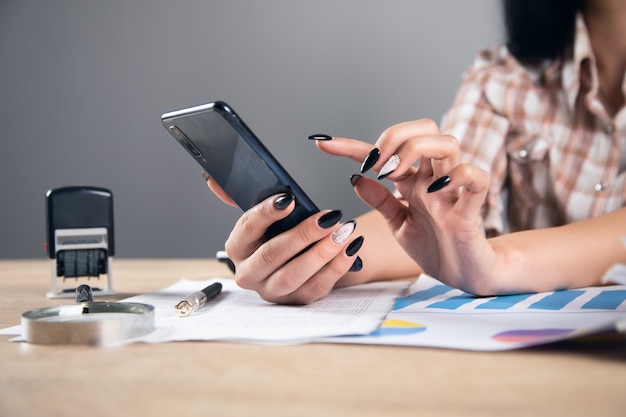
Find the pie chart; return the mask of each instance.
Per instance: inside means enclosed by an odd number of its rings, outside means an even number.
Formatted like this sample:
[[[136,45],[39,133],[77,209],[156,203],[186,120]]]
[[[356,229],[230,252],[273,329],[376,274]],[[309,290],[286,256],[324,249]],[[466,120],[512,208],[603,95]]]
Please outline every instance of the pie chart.
[[[547,328],[545,329],[534,329],[512,330],[499,333],[493,336],[494,340],[507,343],[530,343],[542,341],[548,339],[560,338],[568,336],[576,331],[575,329],[555,328]]]
[[[426,330],[426,326],[422,324],[403,320],[395,319],[388,319],[383,322],[379,328],[370,334],[370,336],[379,336],[402,335],[406,335],[418,333],[422,332]]]

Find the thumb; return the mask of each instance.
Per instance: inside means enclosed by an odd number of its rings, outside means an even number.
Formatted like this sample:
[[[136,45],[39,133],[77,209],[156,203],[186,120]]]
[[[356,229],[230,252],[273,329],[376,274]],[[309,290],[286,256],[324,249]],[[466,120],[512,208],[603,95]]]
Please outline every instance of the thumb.
[[[398,230],[404,222],[408,208],[394,196],[385,186],[370,178],[354,175],[351,180],[356,193],[362,201],[372,208],[379,212],[387,222],[393,231]]]

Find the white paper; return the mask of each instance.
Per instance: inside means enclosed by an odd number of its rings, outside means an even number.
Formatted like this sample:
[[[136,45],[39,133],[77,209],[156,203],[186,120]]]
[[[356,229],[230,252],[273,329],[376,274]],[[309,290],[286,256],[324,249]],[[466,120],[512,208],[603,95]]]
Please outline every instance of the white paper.
[[[623,323],[626,316],[626,285],[604,286],[542,293],[492,297],[476,297],[445,285],[429,276],[423,275],[410,287],[408,296],[401,297],[378,330],[367,336],[328,338],[323,342],[339,343],[417,346],[490,351],[515,349],[567,339],[607,330],[620,329],[618,323]]]
[[[146,303],[155,306],[156,330],[150,334],[133,340],[151,343],[190,340],[226,340],[262,343],[303,343],[322,337],[342,335],[361,335],[368,334],[377,329],[389,312],[400,294],[409,287],[409,282],[374,283],[333,290],[326,298],[306,306],[293,306],[279,305],[263,301],[256,292],[239,288],[232,279],[213,279],[206,281],[182,280],[172,286],[154,293],[132,297],[123,301]],[[222,293],[188,317],[178,317],[173,308],[178,302],[192,293],[199,290],[214,282],[222,282],[223,288]]]
[[[603,286],[542,293],[492,297],[476,297],[445,285],[429,276],[423,275],[414,283],[375,283],[335,290],[327,298],[308,306],[282,306],[264,302],[255,292],[239,289],[231,279],[216,280],[224,285],[223,293],[189,317],[181,318],[175,314],[174,305],[183,298],[215,281],[183,281],[156,293],[138,296],[125,300],[153,304],[156,309],[156,331],[136,340],[154,343],[185,340],[227,340],[257,343],[301,343],[308,342],[416,346],[491,351],[515,349],[567,339],[607,330],[626,331],[626,285]],[[19,325],[0,331],[0,334],[20,335],[21,330]]]
[[[622,264],[616,264],[608,270],[601,280],[602,283],[607,284],[615,284],[626,285],[626,265]]]
[[[626,264],[615,264],[608,270],[602,278],[601,281],[604,284],[615,284],[626,285]],[[626,247],[626,238],[622,238],[622,244]]]

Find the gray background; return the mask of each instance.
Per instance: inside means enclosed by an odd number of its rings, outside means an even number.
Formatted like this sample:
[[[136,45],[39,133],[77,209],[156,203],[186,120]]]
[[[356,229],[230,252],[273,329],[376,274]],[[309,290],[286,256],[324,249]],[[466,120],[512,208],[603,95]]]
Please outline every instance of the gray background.
[[[160,125],[161,113],[218,99],[229,102],[321,208],[343,209],[347,220],[367,210],[353,193],[348,177],[358,169],[357,163],[321,154],[306,137],[315,132],[374,141],[385,128],[398,122],[424,117],[439,120],[453,98],[465,68],[470,65],[477,50],[501,39],[500,9],[498,0],[378,0],[265,1],[63,0],[54,1],[2,0],[0,6],[0,112],[2,119],[0,163],[0,258],[45,258],[45,191],[66,185],[94,185],[111,189],[115,199],[116,258],[212,257],[221,247],[241,211],[223,204],[208,191],[194,162]]]

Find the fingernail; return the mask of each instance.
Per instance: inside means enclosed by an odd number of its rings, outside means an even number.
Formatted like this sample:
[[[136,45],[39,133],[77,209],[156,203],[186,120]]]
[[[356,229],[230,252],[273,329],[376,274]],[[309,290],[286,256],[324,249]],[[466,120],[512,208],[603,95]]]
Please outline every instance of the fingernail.
[[[210,178],[210,176],[207,171],[203,169],[201,173],[203,178],[204,178],[205,181],[208,181]]]
[[[371,169],[373,165],[377,162],[380,156],[380,150],[377,148],[373,148],[368,154],[365,158],[361,166],[360,172],[363,174],[364,173],[370,169]]]
[[[337,244],[342,244],[353,232],[356,226],[356,220],[352,220],[345,223],[334,232],[331,237],[333,241]]]
[[[381,180],[385,178],[389,175],[394,172],[399,165],[400,161],[400,157],[396,154],[393,154],[389,159],[384,165],[379,173],[378,178],[376,179]]]
[[[342,216],[342,211],[338,210],[333,210],[321,216],[318,220],[318,225],[323,228],[328,228],[338,223]]]
[[[349,270],[349,272],[357,272],[361,270],[363,266],[362,260],[361,258],[357,256],[357,257]]]
[[[348,256],[352,256],[358,252],[362,245],[364,241],[364,236],[359,236],[359,237],[352,241],[348,246],[345,251],[346,255]]]
[[[315,134],[308,136],[309,141],[310,140],[317,140],[328,141],[333,139],[333,137],[325,134]]]
[[[274,207],[279,210],[283,210],[289,206],[293,200],[294,199],[293,195],[289,194],[284,194],[278,197],[277,197],[275,201],[274,202]]]
[[[451,181],[450,177],[446,175],[436,180],[428,187],[427,192],[430,193],[438,191],[445,187]]]
[[[358,181],[362,178],[362,175],[357,174],[354,174],[350,177],[350,181],[353,187],[355,186]]]

